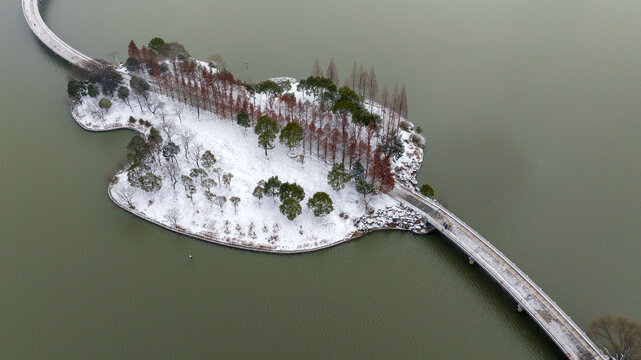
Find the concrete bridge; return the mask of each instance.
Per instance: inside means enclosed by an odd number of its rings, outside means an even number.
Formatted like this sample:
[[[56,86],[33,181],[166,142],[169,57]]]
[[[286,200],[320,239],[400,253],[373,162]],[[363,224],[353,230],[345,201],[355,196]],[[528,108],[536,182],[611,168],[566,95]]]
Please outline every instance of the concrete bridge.
[[[390,195],[420,212],[426,220],[464,252],[469,258],[470,264],[477,264],[487,272],[517,303],[518,312],[525,310],[558,346],[568,359],[587,360],[605,360],[610,359],[600,349],[542,289],[538,286],[512,262],[497,249],[474,230],[437,202],[399,185],[397,185]]]
[[[607,360],[608,358],[562,310],[525,274],[500,252],[481,236],[437,202],[422,196],[401,186],[397,186],[390,195],[422,213],[425,219],[469,256],[470,263],[479,265],[494,279],[516,300],[519,311],[525,310],[539,325],[559,347],[568,359],[585,360]],[[97,60],[79,52],[56,36],[44,22],[40,14],[38,0],[21,0],[24,16],[30,28],[43,44],[56,54],[71,64],[85,69]],[[443,224],[448,224],[447,230]]]
[[[73,65],[84,68],[96,61],[92,58],[83,54],[67,44],[52,32],[50,28],[45,23],[42,18],[40,13],[38,0],[22,0],[22,10],[28,25],[41,42],[46,46],[54,53]]]

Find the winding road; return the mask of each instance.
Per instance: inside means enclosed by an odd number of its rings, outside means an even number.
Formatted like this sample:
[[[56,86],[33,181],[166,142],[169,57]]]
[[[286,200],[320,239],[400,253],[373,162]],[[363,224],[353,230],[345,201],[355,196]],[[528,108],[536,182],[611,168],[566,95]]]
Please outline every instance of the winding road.
[[[585,334],[547,295],[547,294],[513,263],[479,234],[438,203],[404,187],[397,185],[390,195],[420,212],[425,219],[469,256],[471,263],[477,263],[517,301],[519,311],[524,309],[558,346],[568,359],[587,360],[605,360],[610,359]],[[56,36],[44,22],[40,14],[38,0],[22,0],[22,9],[28,25],[41,42],[53,52],[74,66],[85,68],[96,62],[96,60],[76,50]],[[443,227],[448,223],[448,228]]]

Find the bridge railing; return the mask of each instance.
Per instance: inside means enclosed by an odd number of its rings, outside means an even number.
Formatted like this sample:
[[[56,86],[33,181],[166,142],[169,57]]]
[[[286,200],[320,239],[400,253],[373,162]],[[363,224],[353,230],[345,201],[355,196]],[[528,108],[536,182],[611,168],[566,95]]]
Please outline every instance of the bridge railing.
[[[550,297],[519,268],[499,250],[472,228],[436,201],[413,191],[401,185],[400,187],[406,191],[428,203],[446,214],[461,226],[480,240],[483,244],[489,248],[496,254],[513,270],[518,274],[542,297],[551,305],[553,309],[559,313],[579,336],[603,359],[607,359],[600,349],[574,322]],[[514,298],[521,298],[521,296],[513,293],[508,290]],[[553,335],[549,333],[550,337],[554,339]],[[544,328],[543,324],[536,320]],[[489,272],[487,268],[485,270]]]

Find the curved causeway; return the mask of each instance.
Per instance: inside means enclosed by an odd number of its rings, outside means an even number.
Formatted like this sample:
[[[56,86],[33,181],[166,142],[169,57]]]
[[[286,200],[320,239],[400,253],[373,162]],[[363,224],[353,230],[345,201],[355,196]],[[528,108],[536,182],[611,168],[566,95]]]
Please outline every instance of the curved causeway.
[[[390,194],[396,199],[420,212],[426,220],[468,255],[471,263],[477,263],[517,302],[519,311],[524,309],[558,346],[568,359],[587,360],[606,360],[610,359],[599,348],[571,319],[550,297],[513,263],[479,234],[438,203],[398,185]],[[95,60],[71,47],[54,34],[44,22],[40,14],[38,0],[22,0],[22,7],[25,18],[32,31],[45,46],[72,65],[85,68]],[[443,227],[446,222],[448,227]]]
[[[41,42],[49,48],[53,52],[71,64],[79,67],[84,68],[89,64],[95,61],[93,58],[83,54],[67,44],[52,32],[50,28],[45,23],[42,18],[40,13],[38,0],[22,0],[22,10],[28,25]]]

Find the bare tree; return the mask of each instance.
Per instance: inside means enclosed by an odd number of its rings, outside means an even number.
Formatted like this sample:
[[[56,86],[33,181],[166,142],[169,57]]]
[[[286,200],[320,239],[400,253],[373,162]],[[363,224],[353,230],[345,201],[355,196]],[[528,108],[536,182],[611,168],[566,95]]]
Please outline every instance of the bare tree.
[[[176,125],[172,122],[163,117],[161,120],[159,127],[161,130],[165,135],[168,142],[173,140],[172,139],[173,135],[175,134],[177,129]]]
[[[623,317],[617,317],[607,316],[592,321],[587,332],[591,338],[603,346],[610,356],[618,360],[637,360],[641,359],[641,325]]]
[[[183,146],[185,158],[188,159],[189,149],[190,145],[194,142],[195,136],[195,135],[191,130],[187,129],[182,133],[181,132],[180,139],[181,143]]]
[[[406,87],[404,83],[400,94],[400,103],[399,112],[402,117],[406,119],[408,118],[408,109],[407,100]]]
[[[165,219],[175,228],[178,228],[178,221],[180,217],[180,210],[176,208],[170,208],[165,215]]]
[[[391,118],[391,124],[395,124],[396,113],[400,102],[399,96],[398,83],[396,83],[394,87],[394,89],[390,99],[391,110],[392,110],[390,114]],[[392,125],[394,126],[394,130],[392,131],[397,131],[396,125]]]
[[[326,78],[329,78],[335,84],[337,88],[340,86],[340,80],[339,76],[338,71],[335,64],[334,57],[332,57],[326,72]]]
[[[356,62],[355,63],[354,61],[352,70],[349,76],[346,80],[346,81],[345,85],[349,87],[353,90],[357,90],[356,89],[358,82],[358,70]]]
[[[171,180],[174,191],[176,186],[181,174],[180,172],[180,168],[175,161],[165,161],[167,162],[163,162],[163,168],[166,174],[168,175]]]
[[[177,101],[174,105],[174,114],[178,117],[181,124],[182,124],[182,120],[181,116],[183,111],[183,108],[182,103],[181,103]]]
[[[91,107],[90,113],[91,113],[93,117],[97,118],[104,122],[105,120],[106,110],[100,107],[96,104],[92,109]]]
[[[134,201],[135,195],[135,189],[129,186],[125,186],[124,188],[121,188],[115,191],[114,192],[115,196],[121,201],[126,203],[131,209],[135,209]]]
[[[201,157],[203,149],[203,145],[197,142],[194,142],[191,147],[191,151],[190,153],[192,157],[192,158],[196,163],[197,167],[200,168],[199,161]]]
[[[362,99],[365,95],[367,87],[368,79],[368,73],[363,69],[363,65],[361,64],[359,69],[358,76],[358,82],[357,86],[359,95],[360,95]]]
[[[214,67],[219,70],[225,70],[226,68],[226,64],[221,55],[217,54],[214,54],[209,57],[210,64]]]
[[[378,93],[378,83],[376,77],[375,71],[373,66],[372,66],[369,73],[368,82],[368,95],[371,102],[370,111],[372,110],[373,105],[373,101],[375,100]]]
[[[147,102],[147,106],[150,111],[153,115],[157,115],[156,114],[159,110],[164,109],[164,103],[162,102],[151,100]]]
[[[380,100],[383,108],[382,111],[382,117],[385,134],[388,135],[389,126],[388,122],[389,122],[387,118],[386,120],[386,115],[388,115],[389,111],[388,107],[389,105],[389,97],[388,90],[386,85],[384,85],[383,88]]]
[[[322,71],[320,67],[318,57],[317,57],[315,61],[315,62],[311,75],[317,77],[322,77],[323,75]]]

